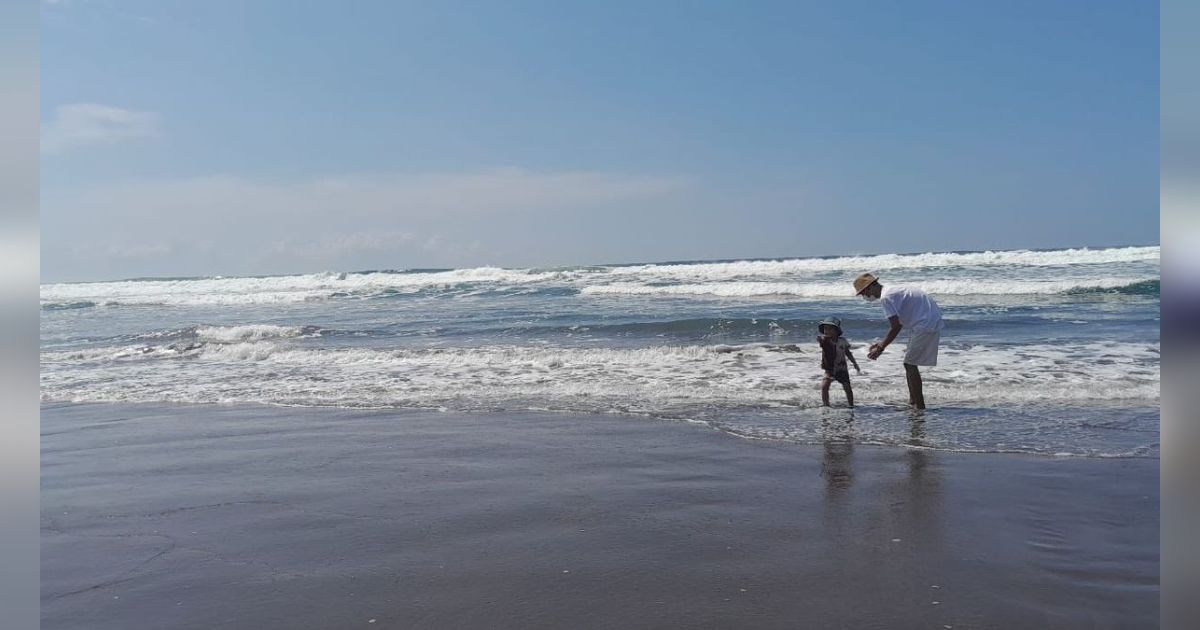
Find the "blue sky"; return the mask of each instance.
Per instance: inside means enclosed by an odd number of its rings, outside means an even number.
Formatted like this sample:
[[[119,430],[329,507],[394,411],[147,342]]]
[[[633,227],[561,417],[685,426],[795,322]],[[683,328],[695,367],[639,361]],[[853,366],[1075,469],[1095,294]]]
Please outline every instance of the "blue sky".
[[[1155,3],[1123,2],[296,2],[134,2],[61,0],[43,2],[41,48],[43,280],[141,276],[282,273],[373,268],[555,265],[666,260],[1158,243],[1158,15]]]

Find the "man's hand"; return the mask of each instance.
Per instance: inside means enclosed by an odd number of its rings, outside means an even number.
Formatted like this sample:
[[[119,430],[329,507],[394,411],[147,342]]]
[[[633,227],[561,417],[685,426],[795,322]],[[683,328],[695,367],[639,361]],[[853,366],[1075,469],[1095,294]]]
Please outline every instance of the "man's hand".
[[[876,360],[880,356],[884,350],[884,346],[880,343],[876,343],[871,345],[867,354],[867,357],[872,360]]]

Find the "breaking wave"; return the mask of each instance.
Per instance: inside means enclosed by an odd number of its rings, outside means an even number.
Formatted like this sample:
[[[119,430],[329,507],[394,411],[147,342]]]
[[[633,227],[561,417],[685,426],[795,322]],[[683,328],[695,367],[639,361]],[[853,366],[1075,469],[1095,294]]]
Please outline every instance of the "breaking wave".
[[[546,293],[554,295],[704,295],[727,297],[778,295],[809,297],[846,297],[850,277],[862,271],[886,272],[892,269],[910,283],[914,272],[939,269],[937,276],[955,279],[916,283],[933,292],[950,295],[1058,294],[1099,290],[1130,294],[1157,292],[1157,272],[1159,247],[1128,247],[1124,248],[960,253],[894,254],[824,258],[570,267],[554,269],[506,269],[494,267],[448,270],[375,271],[351,273],[325,273],[287,276],[148,279],[111,282],[47,284],[41,286],[41,302],[44,310],[62,310],[100,306],[228,306],[290,304],[341,299],[390,298],[412,296],[479,296]],[[1023,280],[990,280],[978,274],[1023,269]],[[1105,265],[1127,265],[1131,276],[1096,277]]]
[[[839,271],[857,273],[864,271],[1008,266],[1019,267],[1049,267],[1143,262],[1157,264],[1161,253],[1157,246],[1096,249],[1085,248],[1041,251],[1025,250],[907,254],[891,254],[812,258],[649,264],[615,268],[625,273],[661,275],[681,279],[689,277],[711,279],[723,279],[751,276],[801,274]]]
[[[1080,295],[1093,294],[1112,294],[1160,296],[1160,280],[1154,279],[1148,279],[1115,286],[1094,285],[1081,287],[1067,291],[1067,293]]]
[[[1143,295],[1158,295],[1158,279],[1098,278],[1075,280],[1030,280],[996,281],[969,279],[961,280],[932,280],[912,283],[935,295],[1057,295],[1096,293],[1121,293]],[[726,282],[722,283],[667,285],[652,285],[629,283],[619,283],[584,287],[580,293],[587,295],[629,295],[692,296],[703,295],[723,297],[793,296],[811,298],[839,298],[854,297],[847,282],[825,283]]]
[[[94,301],[81,300],[83,301],[63,302],[51,302],[43,303],[41,308],[48,311],[63,310],[70,310],[92,308],[97,305]]]

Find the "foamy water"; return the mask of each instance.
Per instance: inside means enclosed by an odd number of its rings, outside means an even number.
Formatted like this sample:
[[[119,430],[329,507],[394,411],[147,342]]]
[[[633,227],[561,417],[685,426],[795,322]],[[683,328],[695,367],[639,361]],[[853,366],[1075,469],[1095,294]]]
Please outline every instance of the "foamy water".
[[[921,285],[942,295],[1049,295],[1088,290],[1116,290],[1158,280],[1159,251],[1156,246],[1097,250],[1075,249],[1052,252],[1031,251],[902,255],[709,263],[582,267],[553,270],[483,268],[445,271],[330,273],[251,278],[211,278],[51,284],[41,287],[42,306],[56,308],[114,305],[174,305],[178,306],[276,304],[425,293],[465,294],[481,291],[519,291],[558,290],[593,295],[614,294],[711,295],[729,297],[784,295],[803,297],[846,297],[846,278],[866,269],[878,272],[893,270],[901,272],[900,279],[937,270],[952,276],[948,279],[924,278]],[[1061,268],[1071,268],[1070,278],[1058,273]]]
[[[48,401],[243,403],[353,407],[428,408],[469,411],[540,410],[625,413],[694,420],[746,437],[814,442],[828,439],[830,422],[844,424],[838,435],[863,442],[952,449],[1108,456],[1157,456],[1159,384],[1158,247],[962,253],[541,269],[480,269],[335,273],[256,278],[212,278],[52,284],[42,286],[42,397]],[[866,360],[864,346],[885,333],[882,309],[854,298],[849,279],[865,269],[890,282],[921,285],[943,303],[947,324],[939,366],[925,370],[927,395],[934,408],[915,437],[901,404],[907,399],[900,359],[903,340],[876,363]],[[827,315],[841,316],[865,373],[853,379],[860,407],[850,419],[818,409],[819,353],[813,339],[816,321]]]

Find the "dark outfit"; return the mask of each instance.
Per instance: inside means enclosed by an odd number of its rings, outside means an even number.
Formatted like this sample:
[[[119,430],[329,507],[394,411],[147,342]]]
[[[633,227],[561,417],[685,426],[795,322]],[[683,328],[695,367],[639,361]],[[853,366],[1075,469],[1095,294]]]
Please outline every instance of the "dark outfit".
[[[832,338],[828,335],[819,335],[818,339],[822,352],[821,366],[826,375],[845,385],[850,384],[850,376],[848,371],[846,355],[850,348],[849,342],[843,337]]]

